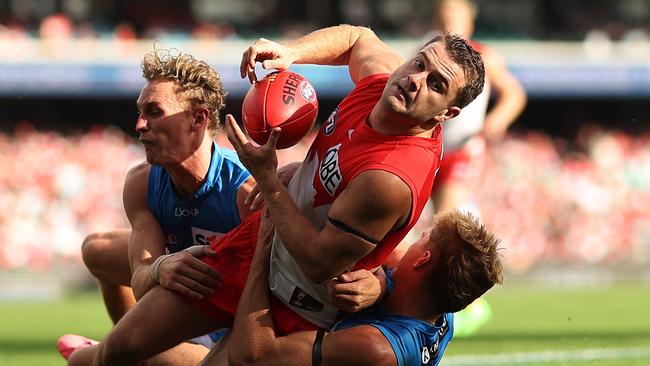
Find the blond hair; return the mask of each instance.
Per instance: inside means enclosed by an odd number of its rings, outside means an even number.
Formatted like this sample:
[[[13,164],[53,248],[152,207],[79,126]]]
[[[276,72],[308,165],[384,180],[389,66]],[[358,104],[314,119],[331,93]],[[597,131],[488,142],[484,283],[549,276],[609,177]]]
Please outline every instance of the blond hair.
[[[458,210],[451,210],[437,214],[434,218],[429,245],[433,246],[432,250],[439,251],[438,261],[432,272],[431,289],[437,313],[460,311],[495,285],[503,283],[503,271],[498,248],[500,241],[493,233],[480,224],[476,217],[468,213],[463,213]]]
[[[141,65],[144,77],[147,81],[162,80],[175,81],[178,86],[177,93],[188,100],[192,108],[206,108],[209,113],[208,129],[213,137],[218,131],[221,123],[219,113],[225,106],[225,93],[220,76],[208,63],[196,59],[191,55],[180,52],[175,49],[160,49],[154,44],[154,50],[144,56]]]

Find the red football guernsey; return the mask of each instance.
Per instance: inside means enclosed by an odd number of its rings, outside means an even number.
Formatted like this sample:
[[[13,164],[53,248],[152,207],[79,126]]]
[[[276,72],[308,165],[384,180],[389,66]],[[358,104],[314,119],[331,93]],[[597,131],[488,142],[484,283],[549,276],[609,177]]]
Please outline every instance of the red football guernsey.
[[[389,76],[388,74],[377,74],[362,79],[355,88],[338,106],[323,125],[303,162],[288,187],[289,193],[303,213],[317,228],[322,229],[326,224],[329,208],[339,195],[358,174],[368,170],[384,170],[401,178],[410,188],[413,202],[409,221],[402,229],[388,234],[371,253],[357,262],[354,269],[372,269],[381,265],[417,221],[430,195],[434,180],[442,155],[441,125],[436,127],[431,138],[408,136],[389,136],[378,133],[366,123],[373,108],[380,98]],[[338,310],[328,303],[328,292],[325,286],[311,282],[302,272],[286,249],[279,236],[275,235],[271,257],[269,281],[270,288],[275,295],[293,310],[314,324],[326,328],[335,321]]]

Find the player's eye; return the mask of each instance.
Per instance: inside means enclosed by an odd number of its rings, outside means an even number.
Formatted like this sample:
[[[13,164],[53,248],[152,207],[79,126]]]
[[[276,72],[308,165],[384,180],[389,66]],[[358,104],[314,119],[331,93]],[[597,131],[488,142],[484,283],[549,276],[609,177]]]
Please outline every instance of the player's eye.
[[[415,65],[418,70],[423,71],[425,68],[425,64],[419,59],[415,59]]]
[[[162,114],[162,110],[161,110],[157,108],[151,108],[146,110],[146,114],[152,116],[158,116]]]

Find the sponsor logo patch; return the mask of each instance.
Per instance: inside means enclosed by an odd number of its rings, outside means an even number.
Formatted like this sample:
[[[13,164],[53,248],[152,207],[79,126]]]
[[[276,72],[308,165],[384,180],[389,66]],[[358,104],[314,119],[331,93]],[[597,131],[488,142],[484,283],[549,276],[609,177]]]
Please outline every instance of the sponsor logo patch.
[[[338,119],[338,111],[339,113],[338,107],[334,109],[334,110],[330,115],[326,121],[323,126],[323,131],[324,135],[329,136],[333,133],[336,127],[336,123]]]
[[[195,227],[191,227],[193,241],[193,245],[210,245],[218,239],[224,235],[223,233],[215,232],[202,229]]]
[[[426,364],[425,365],[429,363],[431,359],[428,347],[427,346],[423,346],[422,348],[421,357],[422,364]]]
[[[198,215],[199,213],[199,209],[195,208],[186,208],[176,207],[174,211],[175,218],[176,217],[190,217],[190,216],[194,217]]]
[[[305,291],[296,286],[291,297],[289,303],[294,306],[305,310],[316,311],[322,311],[324,306],[324,305],[313,297],[306,293]]]
[[[320,181],[327,192],[333,197],[342,179],[342,177],[339,166],[339,156],[338,154],[341,144],[334,145],[325,154],[320,166],[319,173]]]

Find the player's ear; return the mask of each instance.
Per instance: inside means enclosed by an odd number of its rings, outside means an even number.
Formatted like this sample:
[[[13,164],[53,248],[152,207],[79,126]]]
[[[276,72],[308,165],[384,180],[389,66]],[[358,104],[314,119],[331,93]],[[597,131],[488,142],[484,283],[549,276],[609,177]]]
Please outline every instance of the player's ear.
[[[459,107],[455,106],[451,106],[437,115],[432,119],[438,123],[443,122],[455,117],[459,114],[461,110]]]
[[[429,250],[425,250],[413,263],[413,267],[414,269],[418,269],[422,267],[428,263],[431,259],[431,253]]]
[[[209,121],[209,113],[207,109],[199,107],[200,108],[197,108],[192,111],[193,115],[192,128],[195,129],[201,129],[205,127],[208,123]]]

